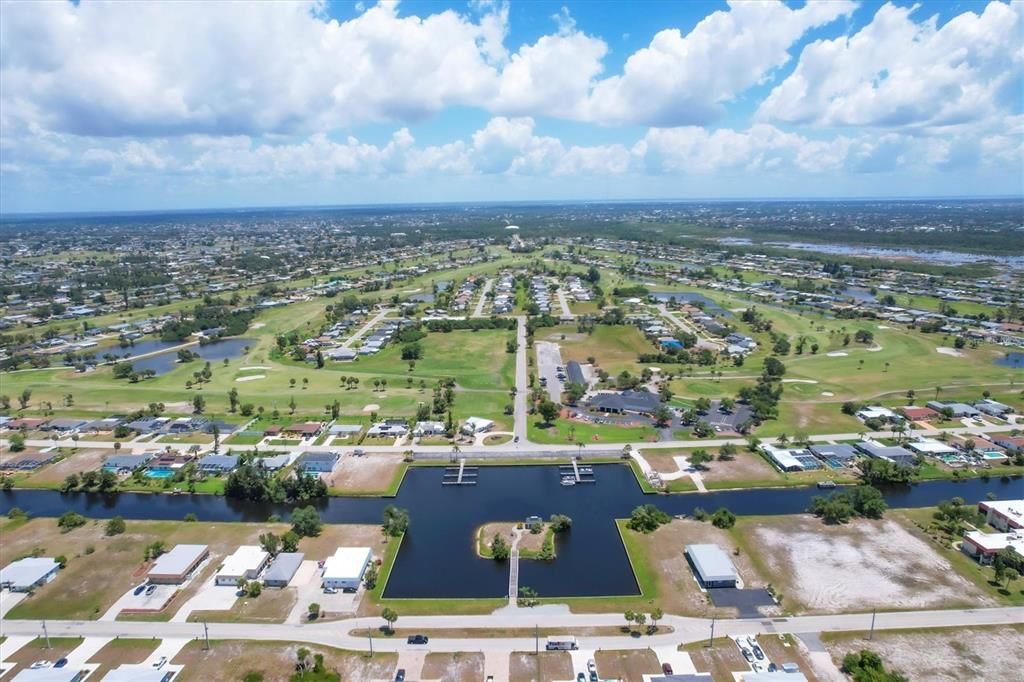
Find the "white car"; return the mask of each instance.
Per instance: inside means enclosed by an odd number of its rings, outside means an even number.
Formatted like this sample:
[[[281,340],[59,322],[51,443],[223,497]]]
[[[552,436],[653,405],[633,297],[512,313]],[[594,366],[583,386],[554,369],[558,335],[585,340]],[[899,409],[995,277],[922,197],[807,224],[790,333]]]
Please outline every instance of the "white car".
[[[37,661],[31,664],[30,669],[39,669],[48,668],[52,666],[52,662],[44,660],[40,661]]]
[[[152,667],[156,669],[162,668],[167,662],[167,656],[161,656],[159,660],[153,663]]]

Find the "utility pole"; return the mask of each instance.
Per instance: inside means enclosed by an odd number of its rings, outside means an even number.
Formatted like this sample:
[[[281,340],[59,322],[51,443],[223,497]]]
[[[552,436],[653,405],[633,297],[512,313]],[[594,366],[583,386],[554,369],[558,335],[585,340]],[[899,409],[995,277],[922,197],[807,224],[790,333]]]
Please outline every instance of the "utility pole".
[[[367,627],[367,631],[369,643],[369,648],[370,656],[372,659],[373,655],[372,632],[372,630],[368,625]]]
[[[535,623],[535,656],[539,656],[539,625]]]
[[[710,626],[709,648],[713,648],[714,632],[715,622],[715,618],[713,615]]]
[[[208,632],[208,626],[206,621],[203,621],[204,633],[204,649],[208,651],[210,647]]]
[[[873,640],[873,632],[875,627],[875,623],[877,611],[875,608],[872,613],[871,625],[869,633],[869,638],[868,636],[869,641]]]
[[[48,633],[45,621],[42,621],[42,626],[45,642],[45,648],[48,649],[52,648],[48,635]]]

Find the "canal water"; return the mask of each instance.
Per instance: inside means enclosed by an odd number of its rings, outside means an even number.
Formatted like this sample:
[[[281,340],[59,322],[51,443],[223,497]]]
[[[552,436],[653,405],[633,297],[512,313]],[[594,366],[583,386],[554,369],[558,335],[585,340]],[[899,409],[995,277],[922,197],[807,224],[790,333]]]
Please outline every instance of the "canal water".
[[[671,514],[690,514],[697,506],[712,511],[723,506],[740,515],[800,514],[821,491],[814,488],[757,489],[678,495],[643,495],[631,470],[622,464],[595,465],[597,484],[562,487],[557,466],[480,466],[477,486],[442,486],[443,467],[410,468],[396,499],[334,497],[317,503],[324,522],[379,524],[385,506],[392,503],[408,509],[412,520],[384,593],[390,598],[499,598],[507,593],[508,565],[475,556],[475,529],[488,521],[518,521],[532,515],[568,514],[573,520],[572,531],[557,540],[557,558],[554,562],[521,561],[519,585],[532,587],[542,597],[558,597],[637,594],[639,590],[613,519],[626,517],[636,505],[651,503]],[[258,504],[205,495],[155,495],[124,493],[111,496],[38,490],[13,490],[0,493],[0,513],[17,506],[36,516],[57,516],[69,509],[97,519],[120,515],[128,519],[181,519],[191,511],[204,521],[264,521],[274,512],[286,519],[290,509],[282,505]],[[958,496],[973,504],[992,492],[998,499],[1024,498],[1024,479],[993,478],[989,480],[937,481],[886,490],[885,495],[891,507],[922,507]]]

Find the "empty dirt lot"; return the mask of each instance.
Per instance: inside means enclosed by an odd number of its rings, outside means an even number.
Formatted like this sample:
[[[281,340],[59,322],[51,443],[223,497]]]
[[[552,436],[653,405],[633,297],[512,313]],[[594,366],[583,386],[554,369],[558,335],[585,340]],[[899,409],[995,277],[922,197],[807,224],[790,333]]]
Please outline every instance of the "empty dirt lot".
[[[566,652],[549,652],[543,651],[537,655],[525,652],[515,652],[510,655],[510,682],[549,682],[555,680],[572,680],[574,675],[572,668],[571,656]]]
[[[332,490],[350,494],[362,495],[387,491],[403,463],[403,455],[372,454],[358,457],[354,456],[342,457],[331,473],[327,475],[325,481]]]
[[[956,573],[948,561],[937,553],[928,542],[894,520],[873,521],[858,519],[842,526],[829,526],[813,516],[786,516],[776,518],[740,520],[736,529],[743,539],[747,551],[755,553],[757,561],[784,595],[782,606],[788,611],[813,612],[878,609],[947,608],[992,605],[992,601],[973,583]]]
[[[29,480],[34,483],[42,484],[59,483],[64,481],[70,474],[77,474],[100,469],[105,458],[113,455],[113,451],[98,449],[83,449],[73,453],[52,465],[46,466],[31,476]]]
[[[767,484],[780,484],[784,479],[760,456],[741,449],[736,452],[733,459],[726,461],[718,461],[718,448],[705,448],[706,452],[716,458],[712,462],[707,462],[700,472],[705,484],[711,487],[728,487],[735,482],[763,482]],[[675,473],[680,469],[674,459],[675,456],[689,456],[695,449],[684,450],[643,450],[643,455],[653,469],[661,473]]]
[[[484,667],[484,655],[480,653],[431,653],[426,656],[421,676],[425,680],[444,680],[448,682],[476,682],[483,679]]]
[[[288,680],[295,672],[296,656],[300,645],[274,642],[211,641],[210,651],[204,651],[202,641],[190,641],[172,661],[173,665],[181,664],[186,667],[175,680],[205,682],[209,680],[228,680],[241,679],[249,672],[260,672],[267,682]],[[305,645],[310,652],[309,665],[313,664],[313,656],[317,653],[324,654],[324,666],[329,671],[338,671],[341,680],[380,680],[393,678],[397,662],[397,654],[376,653],[372,659],[361,653],[351,652],[315,645]]]
[[[872,641],[867,643],[864,633],[831,634],[821,638],[837,665],[841,665],[843,655],[868,647],[879,654],[888,669],[899,670],[911,680],[926,682],[955,682],[961,680],[984,680],[988,682],[1009,682],[1021,679],[1021,644],[1024,640],[1024,625],[1002,627],[946,628],[927,631],[895,632],[876,632]]]

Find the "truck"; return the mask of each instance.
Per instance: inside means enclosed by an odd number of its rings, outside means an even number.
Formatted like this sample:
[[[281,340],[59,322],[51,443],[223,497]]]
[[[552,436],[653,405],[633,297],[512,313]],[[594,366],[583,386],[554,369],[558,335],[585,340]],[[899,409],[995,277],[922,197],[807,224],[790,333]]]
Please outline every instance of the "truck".
[[[567,650],[575,650],[579,648],[575,637],[571,636],[548,636],[546,644],[546,650],[550,651]]]

